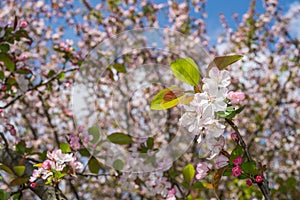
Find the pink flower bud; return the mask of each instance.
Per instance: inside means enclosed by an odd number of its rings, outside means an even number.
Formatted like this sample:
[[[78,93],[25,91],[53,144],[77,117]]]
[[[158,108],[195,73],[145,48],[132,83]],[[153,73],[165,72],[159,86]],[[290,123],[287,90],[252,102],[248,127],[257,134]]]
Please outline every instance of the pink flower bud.
[[[33,182],[31,184],[30,182],[30,187],[33,188],[35,188],[37,185],[37,183]]]
[[[45,160],[42,165],[42,168],[46,170],[50,169],[51,167],[51,161],[49,160]]]
[[[65,52],[69,53],[69,51],[70,53],[72,49],[70,47],[66,47],[65,50]]]
[[[6,85],[2,85],[1,88],[1,90],[6,90],[7,89]]]
[[[252,181],[248,179],[247,181],[246,179],[246,183],[248,186],[252,186]]]
[[[234,133],[231,133],[231,138],[236,141],[238,141],[238,136],[236,132],[232,132]]]
[[[236,104],[245,99],[245,94],[242,92],[235,92],[231,91],[227,94],[227,98],[232,102],[230,103]]]
[[[257,175],[255,179],[256,182],[259,183],[263,181],[263,176],[261,175]]]
[[[25,28],[27,27],[28,23],[26,21],[22,21],[20,24],[20,27],[24,29]]]
[[[28,55],[22,55],[21,57],[21,61],[24,61],[28,59]]]
[[[234,166],[236,167],[232,168],[232,176],[237,177],[241,175],[241,170],[240,166]]]
[[[0,110],[0,114],[2,114],[3,110],[1,108]]]
[[[242,157],[238,157],[234,159],[233,162],[235,165],[240,165],[242,162]]]

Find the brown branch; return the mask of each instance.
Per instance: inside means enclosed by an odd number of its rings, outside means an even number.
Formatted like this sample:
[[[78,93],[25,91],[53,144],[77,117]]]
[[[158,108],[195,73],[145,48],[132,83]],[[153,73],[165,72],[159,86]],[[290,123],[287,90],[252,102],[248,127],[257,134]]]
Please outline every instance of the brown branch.
[[[248,161],[252,161],[252,159],[247,147],[247,146],[242,137],[239,131],[237,126],[234,124],[232,120],[225,118],[226,122],[231,126],[236,133],[238,137],[240,145],[243,149],[245,153],[248,160]],[[266,177],[265,177],[262,183],[257,183],[257,184],[266,200],[271,200],[270,191],[268,185],[268,181]]]
[[[47,200],[55,200],[53,199],[62,200],[67,200],[67,199],[63,193],[57,188],[55,188],[49,185],[45,185],[41,180],[36,188],[31,188],[31,189],[40,199]],[[24,159],[22,155],[15,152],[11,150],[0,149],[0,163],[1,163],[7,166],[12,169],[15,166],[21,165],[19,164],[24,161]],[[28,178],[31,176],[34,169],[33,165],[27,160],[25,160],[24,164],[26,168],[23,176],[24,178]]]

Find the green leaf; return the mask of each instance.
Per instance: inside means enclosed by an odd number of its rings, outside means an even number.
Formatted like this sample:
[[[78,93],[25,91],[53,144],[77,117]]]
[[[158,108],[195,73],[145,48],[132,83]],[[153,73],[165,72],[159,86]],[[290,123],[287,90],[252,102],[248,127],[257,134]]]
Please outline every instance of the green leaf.
[[[171,63],[171,67],[172,71],[176,78],[183,82],[187,83],[193,86],[197,86],[199,82],[200,78],[200,73],[197,64],[190,58],[180,58],[182,59],[178,59]]]
[[[58,75],[59,80],[63,80],[65,78],[65,74],[66,73],[62,72]]]
[[[14,72],[15,70],[15,64],[12,59],[10,55],[6,53],[0,53],[0,61],[2,61],[6,67],[6,69],[10,71],[10,72]]]
[[[0,79],[3,80],[5,79],[5,75],[3,71],[0,71]]]
[[[14,172],[7,166],[3,164],[0,164],[0,170],[4,170],[6,172],[11,175],[14,175]]]
[[[152,149],[154,144],[154,138],[153,137],[149,137],[146,142],[147,143],[147,147],[148,149]]]
[[[1,200],[5,200],[9,199],[10,195],[10,193],[8,192],[4,192],[4,190],[0,189],[0,198]]]
[[[244,179],[248,179],[249,177],[243,174],[242,173],[239,177],[238,175],[238,179],[243,180]]]
[[[16,152],[23,154],[26,152],[26,143],[24,141],[20,141],[17,145],[16,143]]]
[[[16,174],[20,177],[24,174],[25,170],[26,167],[24,166],[14,166],[13,168]]]
[[[28,182],[29,178],[18,177],[16,178],[15,179],[11,181],[9,185],[12,186],[18,186],[24,184]]]
[[[249,161],[251,162],[246,162],[242,163],[241,168],[244,172],[252,175],[256,175],[258,174],[258,170],[256,168],[256,163],[253,161]]]
[[[231,176],[232,174],[232,170],[229,168],[228,168],[224,171],[223,176]]]
[[[62,152],[63,153],[67,153],[71,151],[70,146],[68,143],[60,143],[60,148]]]
[[[191,183],[195,175],[195,170],[193,165],[191,164],[189,164],[185,166],[183,170],[183,174],[185,182],[187,182],[189,184]]]
[[[5,83],[10,86],[18,84],[17,83],[17,82],[15,78],[8,78],[7,82]]]
[[[67,175],[67,174],[56,170],[52,169],[55,179],[56,178],[60,179]]]
[[[126,73],[127,71],[124,65],[123,64],[115,63],[115,64],[111,66],[118,72],[122,73]]]
[[[89,157],[90,155],[89,151],[85,148],[80,149],[78,150],[81,155],[82,156]]]
[[[184,94],[184,92],[182,88],[179,88],[175,86],[173,86],[162,90],[156,95],[154,97],[151,103],[150,108],[153,110],[163,110],[174,107],[175,106],[180,103],[180,100],[187,94]]]
[[[30,69],[26,68],[27,67],[23,67],[19,69],[15,72],[17,73],[20,74],[26,74],[24,75],[29,74],[31,73]]]
[[[91,134],[93,138],[91,142],[92,143],[94,144],[99,141],[100,135],[100,129],[99,131],[98,127],[94,126],[93,126],[88,129],[88,133],[90,136]]]
[[[92,173],[96,173],[96,175],[101,167],[98,161],[95,157],[93,157],[88,161],[88,165],[89,169]]]
[[[233,163],[232,161],[236,158],[238,157],[242,157],[243,153],[243,151],[242,147],[238,145],[239,146],[236,146],[234,150],[232,152],[230,156],[230,160],[229,158],[230,162],[230,164],[234,164]]]
[[[205,188],[201,182],[195,182],[192,187],[194,189],[204,189]]]
[[[53,70],[51,70],[48,72],[48,76],[49,78],[56,74],[57,73]]]
[[[214,59],[209,65],[207,69],[207,74],[209,73],[210,69],[214,67],[214,66],[218,67],[219,70],[225,69],[228,66],[236,62],[242,58],[244,56],[240,55],[230,55],[228,56],[223,56],[215,57]]]
[[[20,38],[25,38],[30,40],[31,43],[33,41],[32,38],[31,38],[26,30],[18,30],[15,34],[16,40],[18,40],[19,42]]]
[[[0,47],[1,52],[3,53],[7,53],[8,52],[10,48],[9,44],[1,44]]]
[[[246,106],[242,106],[240,107],[236,110],[235,111],[236,114],[241,113],[239,112],[243,112],[242,111],[245,107]]]
[[[113,143],[116,144],[124,145],[129,144],[133,143],[132,142],[132,138],[130,136],[123,133],[115,132],[117,133],[113,133],[108,136],[108,140]]]
[[[113,162],[113,166],[116,170],[120,170],[119,171],[123,169],[124,165],[123,161],[119,159],[118,159]]]

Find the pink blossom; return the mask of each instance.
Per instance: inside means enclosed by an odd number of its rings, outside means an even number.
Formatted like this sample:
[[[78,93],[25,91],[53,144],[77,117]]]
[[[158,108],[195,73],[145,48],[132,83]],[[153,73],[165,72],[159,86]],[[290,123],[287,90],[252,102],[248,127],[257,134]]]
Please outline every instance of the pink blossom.
[[[234,166],[236,167],[232,168],[232,175],[235,177],[237,177],[241,175],[241,170],[240,166]]]
[[[216,168],[219,169],[223,167],[228,165],[229,159],[225,156],[222,154],[221,154],[217,156],[215,160]]]
[[[49,160],[45,160],[42,165],[42,168],[46,170],[49,170],[51,167],[51,161]]]
[[[207,176],[209,169],[207,165],[205,164],[207,163],[200,163],[202,162],[198,163],[197,167],[196,168],[197,173],[196,175],[196,179],[199,179],[197,180],[204,178],[206,176]]]
[[[236,132],[232,132],[234,133],[231,133],[231,138],[236,141],[238,141],[238,136]]]
[[[246,183],[248,186],[252,186],[252,182],[249,178],[247,181],[246,179]]]
[[[255,179],[256,182],[259,183],[263,181],[263,176],[261,175],[257,175]]]
[[[83,170],[84,167],[82,163],[77,161],[73,162],[70,162],[70,166],[74,169],[73,170],[78,172],[79,171]]]
[[[238,157],[234,159],[233,162],[235,165],[240,165],[242,162],[242,157]]]
[[[169,190],[167,196],[166,200],[176,200],[176,195],[175,197],[176,191],[176,190],[177,189],[173,188]]]
[[[232,103],[236,104],[245,99],[245,94],[242,92],[236,92],[230,91],[229,93],[228,91],[227,97],[231,102]]]
[[[33,172],[29,180],[31,182],[37,181],[35,180],[41,176],[42,168],[40,168],[38,169],[33,170]]]
[[[22,28],[26,28],[28,24],[26,21],[22,21],[20,24],[21,29]]]
[[[80,149],[80,148],[81,144],[80,146],[80,141],[79,137],[74,134],[70,134],[70,146],[73,150],[78,151],[76,150]]]
[[[6,90],[7,89],[6,85],[2,85],[1,88],[1,90]]]

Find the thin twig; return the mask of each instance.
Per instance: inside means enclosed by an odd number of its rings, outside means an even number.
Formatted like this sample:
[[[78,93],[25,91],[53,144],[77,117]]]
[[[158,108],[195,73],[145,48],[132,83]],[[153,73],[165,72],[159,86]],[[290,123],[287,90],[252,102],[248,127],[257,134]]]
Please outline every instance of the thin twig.
[[[57,78],[58,78],[61,73],[65,73],[77,70],[80,68],[70,68],[72,69],[63,70],[59,72],[55,75],[53,76],[49,79],[33,87],[29,88],[24,92],[18,95],[10,101],[10,102],[3,106],[0,106],[0,109],[5,109],[11,105],[24,96],[25,96],[26,93],[34,90],[42,86],[46,85],[51,82]]]
[[[5,145],[5,149],[8,150],[9,149],[9,145],[7,140],[2,132],[0,132],[0,134],[3,140]]]

